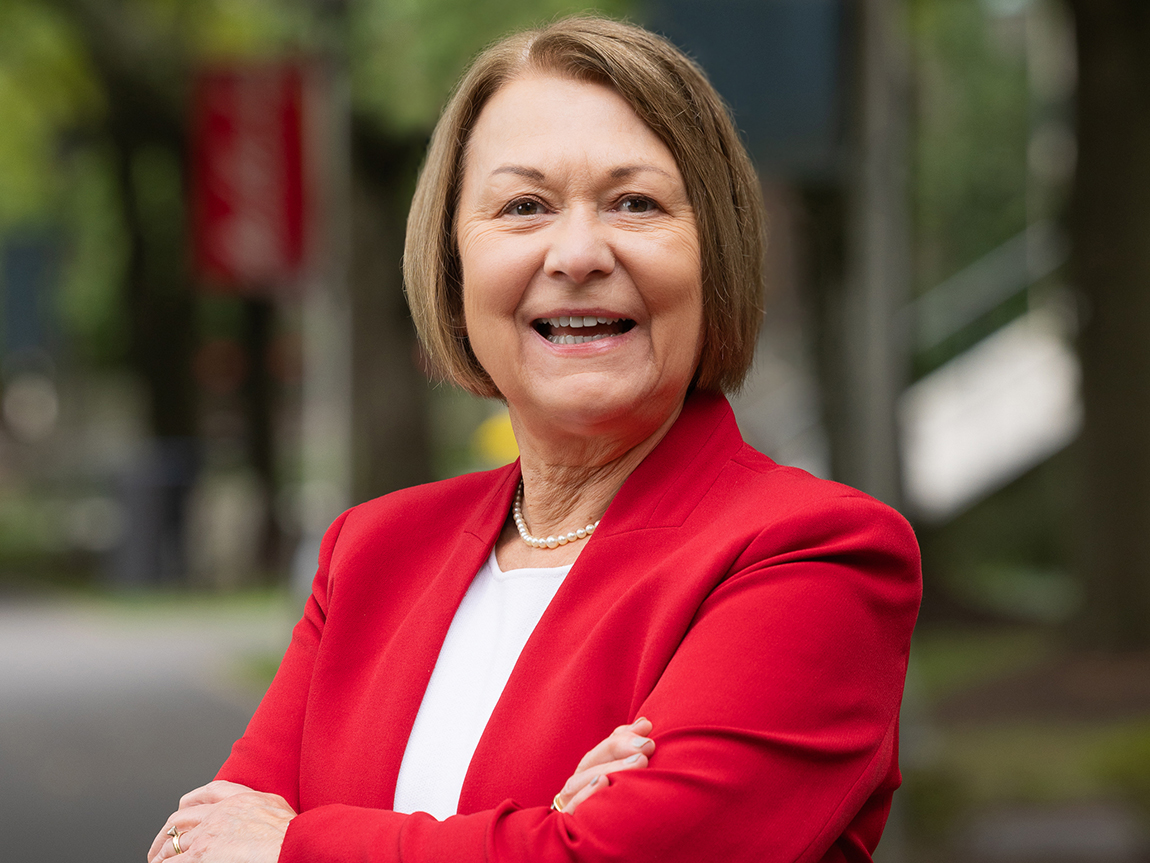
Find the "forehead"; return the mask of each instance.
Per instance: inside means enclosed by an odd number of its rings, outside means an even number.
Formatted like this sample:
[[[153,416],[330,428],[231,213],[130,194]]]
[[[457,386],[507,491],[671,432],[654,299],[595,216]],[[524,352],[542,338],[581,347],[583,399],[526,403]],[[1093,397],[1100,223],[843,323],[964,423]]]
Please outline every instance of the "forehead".
[[[587,159],[625,162],[634,161],[639,154],[646,160],[656,160],[662,168],[678,173],[673,156],[662,141],[618,92],[606,85],[544,73],[533,73],[514,79],[496,91],[484,106],[469,136],[463,156],[464,173],[486,173],[504,162],[517,163],[524,159]]]

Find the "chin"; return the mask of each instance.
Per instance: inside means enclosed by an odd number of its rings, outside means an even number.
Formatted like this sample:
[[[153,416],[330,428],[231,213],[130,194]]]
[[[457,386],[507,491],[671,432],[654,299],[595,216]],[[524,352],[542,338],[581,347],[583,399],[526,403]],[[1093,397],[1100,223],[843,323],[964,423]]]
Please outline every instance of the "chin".
[[[633,433],[645,430],[652,434],[680,407],[685,396],[685,388],[616,387],[588,387],[573,387],[560,399],[551,400],[548,412],[551,419],[571,431],[584,430],[589,434],[610,434],[629,431]]]

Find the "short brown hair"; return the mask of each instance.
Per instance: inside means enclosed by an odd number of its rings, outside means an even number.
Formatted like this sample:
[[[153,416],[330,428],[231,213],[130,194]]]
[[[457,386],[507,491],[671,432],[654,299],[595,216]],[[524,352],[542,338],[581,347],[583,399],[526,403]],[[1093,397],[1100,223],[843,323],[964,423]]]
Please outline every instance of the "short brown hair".
[[[694,213],[700,242],[703,285],[704,342],[695,379],[696,387],[733,392],[739,388],[751,366],[763,309],[764,211],[757,177],[723,102],[700,68],[668,41],[642,28],[600,17],[569,17],[538,29],[521,32],[501,40],[479,55],[462,79],[437,124],[414,197],[408,221],[404,262],[405,289],[416,327],[432,365],[442,375],[479,396],[501,395],[469,346],[464,319],[461,264],[455,236],[455,220],[467,141],[485,103],[506,83],[536,71],[609,86],[624,99],[670,150],[682,175]]]

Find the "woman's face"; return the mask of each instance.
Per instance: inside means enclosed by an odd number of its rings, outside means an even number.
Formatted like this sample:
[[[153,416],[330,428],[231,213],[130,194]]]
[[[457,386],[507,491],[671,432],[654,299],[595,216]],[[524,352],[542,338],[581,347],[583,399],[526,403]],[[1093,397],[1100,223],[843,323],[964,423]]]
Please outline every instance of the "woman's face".
[[[472,349],[516,415],[544,420],[574,433],[605,433],[656,429],[680,406],[700,356],[703,324],[700,249],[694,216],[680,172],[669,150],[618,94],[605,86],[534,74],[505,85],[487,102],[474,128],[466,151],[456,226],[462,265],[465,320]]]

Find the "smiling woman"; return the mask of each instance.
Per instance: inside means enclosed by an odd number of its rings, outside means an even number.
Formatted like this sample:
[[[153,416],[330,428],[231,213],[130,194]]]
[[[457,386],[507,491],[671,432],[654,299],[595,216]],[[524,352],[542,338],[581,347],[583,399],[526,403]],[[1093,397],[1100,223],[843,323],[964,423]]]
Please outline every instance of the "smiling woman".
[[[702,338],[702,280],[698,233],[685,186],[671,152],[615,91],[603,85],[535,73],[506,84],[486,104],[469,136],[455,224],[462,274],[465,329],[474,355],[508,405],[517,439],[558,444],[575,436],[592,441],[596,449],[645,455],[677,415],[698,363]]]
[[[328,531],[310,599],[272,687],[215,781],[187,795],[151,846],[152,861],[188,852],[208,863],[377,861],[381,863],[589,863],[593,861],[867,861],[878,840],[897,783],[897,717],[919,590],[917,549],[910,528],[896,513],[860,493],[776,464],[744,443],[723,393],[738,387],[750,366],[761,313],[762,210],[753,171],[720,99],[697,68],[671,45],[644,30],[604,19],[572,18],[501,41],[478,58],[443,114],[413,203],[404,265],[409,301],[427,351],[444,376],[475,393],[506,400],[521,458],[501,469],[402,491],[351,509]]]
[[[647,31],[598,19],[571,19],[546,29],[516,34],[490,48],[472,65],[440,119],[412,206],[404,265],[409,302],[427,351],[444,376],[479,395],[499,395],[470,350],[463,321],[462,278],[456,235],[457,206],[474,128],[490,100],[509,84],[531,76],[595,85],[610,90],[669,152],[696,222],[704,287],[704,347],[697,375],[698,386],[730,392],[738,389],[751,365],[762,313],[764,222],[758,180],[725,107],[701,70],[668,43]],[[614,167],[621,172],[636,172],[644,165],[632,156]],[[503,169],[529,177],[537,167],[508,162]],[[538,213],[536,202],[515,202],[527,206],[522,215]],[[524,133],[535,127],[532,116]]]

